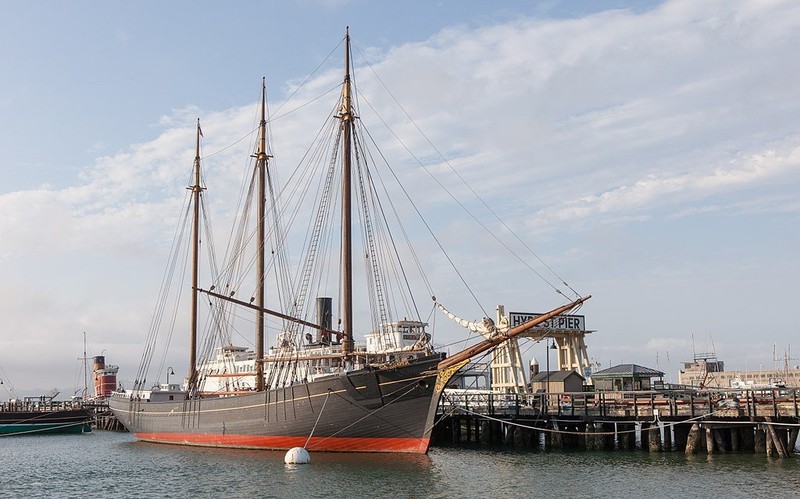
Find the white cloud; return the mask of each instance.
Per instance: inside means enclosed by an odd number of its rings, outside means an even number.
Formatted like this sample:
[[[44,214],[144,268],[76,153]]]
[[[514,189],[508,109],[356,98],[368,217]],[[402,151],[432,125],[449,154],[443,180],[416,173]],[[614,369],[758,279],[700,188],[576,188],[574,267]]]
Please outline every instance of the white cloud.
[[[678,212],[688,213],[679,206],[687,202],[712,199],[716,196],[739,193],[772,185],[780,186],[786,182],[795,183],[800,182],[800,136],[794,136],[785,141],[794,149],[781,152],[771,149],[742,158],[738,157],[731,158],[729,164],[717,166],[710,171],[702,166],[697,167],[702,173],[651,174],[630,185],[622,185],[611,190],[572,200],[553,207],[540,210],[532,218],[531,225],[538,228],[556,225],[568,221],[580,227],[586,223],[607,220],[618,221],[620,217],[630,217],[666,206],[670,208],[678,207]],[[693,208],[691,212],[696,213],[700,211],[709,212],[718,211],[712,208],[704,209]],[[784,206],[797,206],[793,203]]]

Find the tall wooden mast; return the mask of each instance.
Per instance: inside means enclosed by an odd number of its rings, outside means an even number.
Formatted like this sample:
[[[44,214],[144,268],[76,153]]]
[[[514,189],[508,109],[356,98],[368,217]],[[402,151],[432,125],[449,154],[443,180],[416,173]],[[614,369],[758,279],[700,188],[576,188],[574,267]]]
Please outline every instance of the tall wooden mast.
[[[353,313],[352,268],[352,231],[351,208],[351,147],[353,122],[355,118],[352,107],[350,71],[350,46],[349,27],[347,27],[345,42],[345,66],[341,108],[339,117],[343,133],[343,160],[342,183],[342,255],[343,277],[342,301],[343,313],[343,353],[347,358],[352,354],[354,347],[352,317]]]
[[[197,385],[197,364],[196,360],[197,342],[198,287],[199,248],[200,242],[199,229],[200,207],[200,196],[203,189],[200,182],[200,138],[202,134],[198,117],[196,133],[196,153],[194,161],[194,185],[188,188],[192,191],[193,203],[192,253],[192,286],[190,332],[190,355],[187,391],[191,394],[196,393]]]
[[[258,307],[256,321],[256,336],[255,340],[256,354],[256,390],[261,391],[265,389],[264,370],[264,327],[265,315],[263,311],[265,304],[264,282],[265,278],[265,227],[266,205],[266,173],[268,165],[268,159],[266,143],[266,104],[265,79],[262,77],[262,96],[261,119],[259,129],[258,149],[255,155],[256,161],[256,172],[258,180],[257,236],[256,273],[256,303]]]

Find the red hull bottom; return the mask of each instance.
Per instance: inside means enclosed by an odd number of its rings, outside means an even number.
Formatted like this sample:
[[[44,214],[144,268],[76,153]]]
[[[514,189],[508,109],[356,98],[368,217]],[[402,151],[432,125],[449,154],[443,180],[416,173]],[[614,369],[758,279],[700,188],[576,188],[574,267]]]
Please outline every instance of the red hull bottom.
[[[305,446],[307,437],[264,436],[239,435],[225,435],[182,433],[137,433],[136,437],[147,442],[201,446],[255,449],[282,450]],[[356,438],[334,437],[313,437],[306,448],[310,451],[349,452],[394,452],[426,454],[429,444],[429,438]]]

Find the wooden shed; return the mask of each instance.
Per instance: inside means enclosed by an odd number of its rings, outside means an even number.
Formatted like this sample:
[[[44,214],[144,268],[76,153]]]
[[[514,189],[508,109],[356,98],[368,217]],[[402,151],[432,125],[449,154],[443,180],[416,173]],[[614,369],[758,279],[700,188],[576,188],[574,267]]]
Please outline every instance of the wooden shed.
[[[548,377],[548,371],[539,372],[531,378],[531,388],[534,393],[541,393],[548,392],[553,393],[576,392],[582,392],[585,378],[575,371],[567,371],[562,370],[558,371],[550,371]],[[549,381],[549,391],[548,388],[548,379]]]

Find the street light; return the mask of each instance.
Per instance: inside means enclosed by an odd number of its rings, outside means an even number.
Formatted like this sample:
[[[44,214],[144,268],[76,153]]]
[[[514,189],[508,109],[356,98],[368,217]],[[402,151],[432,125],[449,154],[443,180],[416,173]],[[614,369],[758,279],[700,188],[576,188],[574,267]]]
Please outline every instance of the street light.
[[[558,349],[553,338],[551,345],[548,348],[546,360],[546,372],[547,370],[546,379],[546,385],[547,401],[549,406],[550,392],[550,387],[549,385],[550,381],[549,350],[553,350]]]
[[[175,374],[173,368],[169,366],[166,375],[166,379],[167,389],[169,389],[169,376]]]

